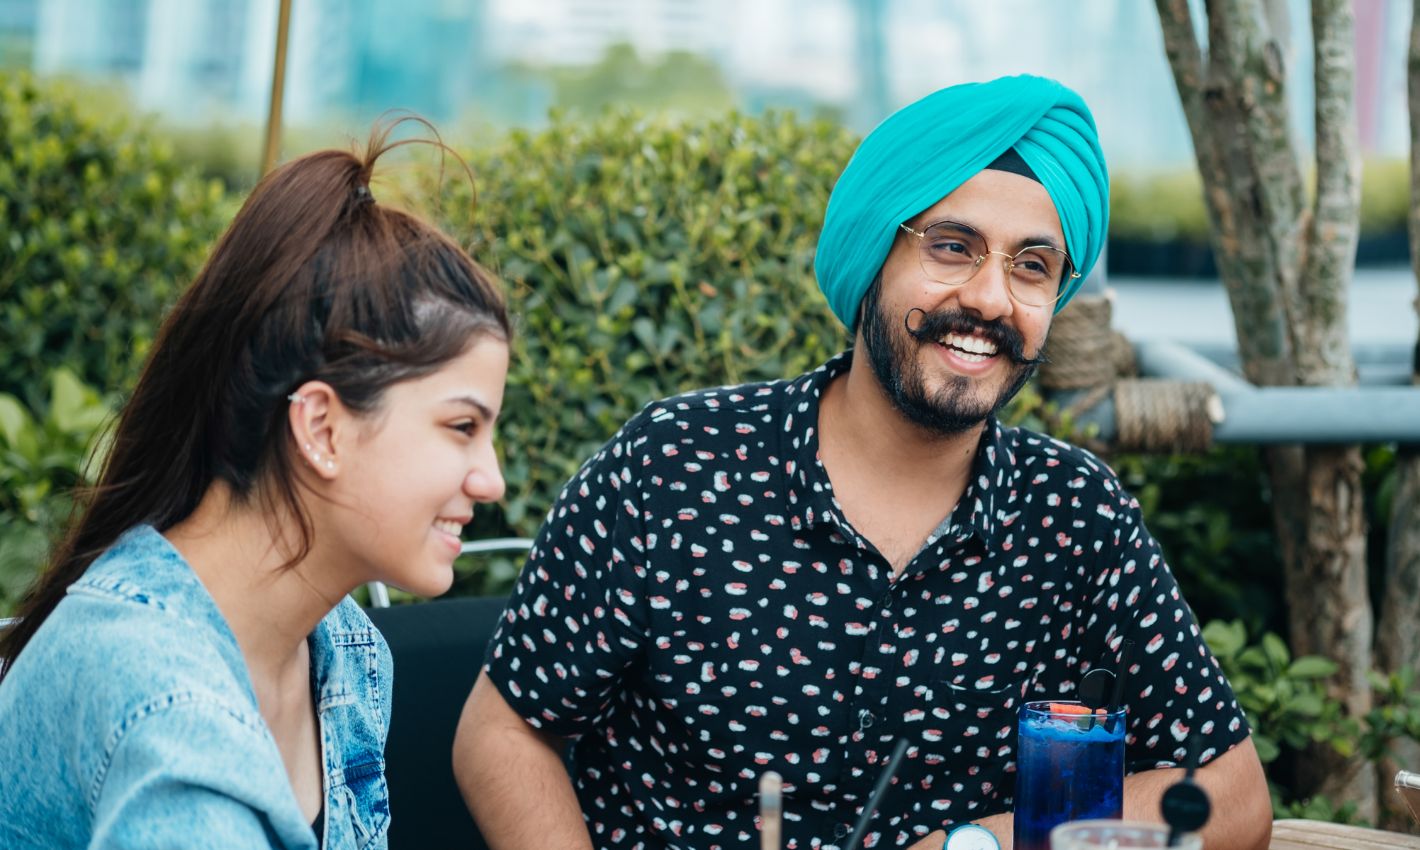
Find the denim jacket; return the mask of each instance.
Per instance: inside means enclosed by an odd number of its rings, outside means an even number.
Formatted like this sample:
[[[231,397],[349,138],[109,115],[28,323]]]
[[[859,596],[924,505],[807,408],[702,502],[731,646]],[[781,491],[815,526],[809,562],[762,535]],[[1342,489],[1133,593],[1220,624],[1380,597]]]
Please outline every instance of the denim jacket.
[[[282,848],[314,850],[317,838],[297,803],[275,741],[263,720],[239,645],[211,596],[176,550],[153,527],[139,526],[127,532],[75,582],[0,683],[0,847],[15,850],[34,848]],[[386,642],[349,597],[324,618],[309,637],[325,774],[324,849],[385,848],[390,814],[382,754],[391,710],[392,663]]]

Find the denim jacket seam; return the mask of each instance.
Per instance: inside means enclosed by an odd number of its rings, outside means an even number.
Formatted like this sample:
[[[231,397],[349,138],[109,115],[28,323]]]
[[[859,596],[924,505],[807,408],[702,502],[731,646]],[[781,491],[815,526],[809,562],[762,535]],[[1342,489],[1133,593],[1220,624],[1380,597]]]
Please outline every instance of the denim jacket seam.
[[[124,602],[143,606],[167,613],[173,611],[163,598],[142,593],[138,588],[125,582],[120,581],[110,585],[92,582],[74,583],[66,592],[73,595],[82,595],[112,601]]]
[[[378,707],[383,705],[382,688],[382,683],[380,675],[380,653],[377,651],[369,653],[368,661],[368,675],[370,682],[371,694],[374,706]],[[382,710],[377,710],[373,713],[373,718],[379,725],[379,734],[387,738],[388,732]]]
[[[98,802],[112,761],[128,734],[144,721],[151,720],[177,708],[192,705],[206,706],[228,715],[243,726],[260,733],[263,724],[248,713],[234,707],[222,700],[194,691],[181,691],[168,693],[150,700],[131,711],[112,731],[105,742],[103,756],[91,782],[86,801],[91,816],[97,815]]]

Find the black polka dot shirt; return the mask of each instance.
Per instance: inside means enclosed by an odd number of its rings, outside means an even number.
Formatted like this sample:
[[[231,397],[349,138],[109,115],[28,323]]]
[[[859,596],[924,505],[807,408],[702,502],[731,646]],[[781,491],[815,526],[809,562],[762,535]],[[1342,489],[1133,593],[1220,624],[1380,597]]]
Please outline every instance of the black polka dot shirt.
[[[1133,500],[1106,466],[1090,453],[1029,431],[987,424],[964,497],[900,575],[844,518],[818,455],[817,420],[820,393],[849,363],[850,351],[796,380],[705,390],[650,404],[573,476],[547,517],[486,657],[488,674],[512,707],[537,728],[574,739],[568,764],[594,844],[606,848],[746,848],[758,846],[756,779],[769,769],[784,776],[784,847],[832,848],[845,839],[896,740],[906,737],[910,747],[864,842],[867,847],[906,846],[934,829],[1008,810],[1013,804],[1017,711],[1023,701],[1071,697],[1082,674],[1131,637],[1136,646],[1128,694],[1127,762],[1130,772],[1181,762],[1187,735],[1202,736],[1205,762],[1247,737],[1246,723]]]

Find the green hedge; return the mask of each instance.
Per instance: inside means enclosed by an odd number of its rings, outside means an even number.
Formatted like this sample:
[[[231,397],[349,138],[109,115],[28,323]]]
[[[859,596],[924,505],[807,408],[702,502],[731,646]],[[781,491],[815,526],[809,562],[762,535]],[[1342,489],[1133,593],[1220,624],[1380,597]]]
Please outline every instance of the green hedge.
[[[81,382],[69,369],[60,367],[49,376],[46,400],[40,409],[31,411],[11,394],[0,393],[0,617],[8,615],[37,570],[46,560],[49,545],[70,515],[72,489],[92,480],[88,459],[102,456],[103,446],[94,445],[104,425],[112,416],[112,402]]]
[[[166,306],[198,269],[208,245],[230,216],[218,184],[197,179],[149,134],[119,119],[99,118],[79,105],[77,94],[53,83],[41,86],[26,74],[0,74],[0,342],[0,392],[15,394],[35,409],[45,404],[47,376],[60,365],[71,365],[85,380],[109,389],[129,385]]]
[[[468,155],[478,183],[476,201],[467,181],[446,177],[440,196],[448,229],[471,242],[474,255],[501,274],[507,285],[519,330],[500,429],[509,489],[503,516],[480,521],[480,532],[532,534],[559,488],[583,460],[646,402],[690,388],[788,376],[807,370],[847,344],[847,333],[830,314],[812,278],[812,255],[831,185],[853,150],[855,139],[834,125],[802,122],[784,114],[752,119],[738,114],[686,123],[619,113],[588,124],[559,119],[537,134],[515,131],[496,147]]]

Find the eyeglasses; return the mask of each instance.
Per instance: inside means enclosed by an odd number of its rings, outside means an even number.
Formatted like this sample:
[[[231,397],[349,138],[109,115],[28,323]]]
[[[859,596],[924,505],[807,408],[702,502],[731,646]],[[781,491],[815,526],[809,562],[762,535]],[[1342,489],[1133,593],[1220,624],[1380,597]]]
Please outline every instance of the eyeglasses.
[[[931,280],[953,286],[963,285],[973,278],[990,254],[1003,257],[1007,274],[1009,292],[1016,301],[1029,306],[1047,306],[1058,300],[1063,292],[1062,283],[1079,277],[1067,253],[1048,245],[1029,246],[1012,255],[990,250],[984,236],[968,225],[949,221],[940,221],[920,232],[902,223],[900,229],[920,239],[919,258],[924,272]]]

